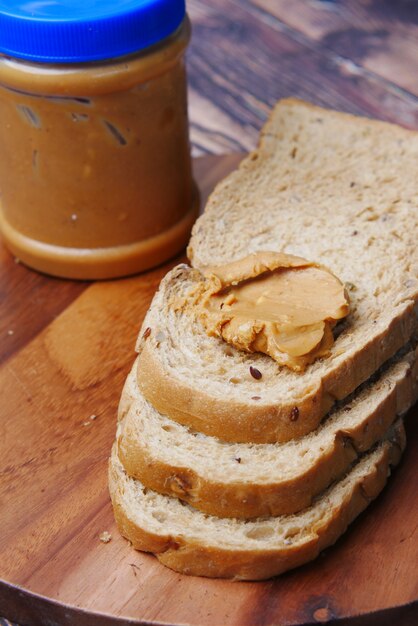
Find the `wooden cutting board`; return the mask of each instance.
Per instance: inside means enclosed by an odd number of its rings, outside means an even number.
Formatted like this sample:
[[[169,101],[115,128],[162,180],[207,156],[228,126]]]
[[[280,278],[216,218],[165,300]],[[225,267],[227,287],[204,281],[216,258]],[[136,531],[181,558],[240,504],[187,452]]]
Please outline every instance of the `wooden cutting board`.
[[[47,278],[25,268],[0,247],[0,364],[1,429],[0,444],[0,614],[23,624],[108,625],[157,623],[208,626],[284,625],[335,621],[339,624],[418,624],[418,497],[416,486],[418,463],[418,427],[411,414],[408,420],[409,445],[403,461],[384,492],[354,524],[336,546],[327,550],[313,563],[268,582],[258,583],[238,583],[181,576],[163,567],[154,557],[136,552],[117,534],[107,491],[106,464],[115,431],[116,410],[122,385],[134,359],[134,345],[139,326],[161,277],[178,259],[156,270],[133,278],[92,284]],[[195,161],[196,174],[204,198],[215,182],[237,164],[240,155],[225,157],[208,157]],[[98,540],[104,530],[113,536],[108,544]]]

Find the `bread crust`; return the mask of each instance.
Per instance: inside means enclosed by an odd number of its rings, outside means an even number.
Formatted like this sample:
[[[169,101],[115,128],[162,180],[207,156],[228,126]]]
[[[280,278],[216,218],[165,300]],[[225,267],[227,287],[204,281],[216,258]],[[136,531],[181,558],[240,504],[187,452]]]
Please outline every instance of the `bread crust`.
[[[332,443],[324,449],[320,459],[313,465],[304,468],[293,476],[285,478],[272,473],[267,481],[258,482],[226,476],[222,481],[214,479],[203,464],[198,471],[174,461],[168,462],[159,456],[157,447],[143,434],[139,437],[136,425],[136,400],[131,395],[128,383],[122,394],[121,404],[124,410],[120,418],[124,421],[118,440],[119,457],[128,474],[140,480],[142,484],[160,493],[180,498],[203,512],[220,517],[252,518],[294,513],[310,505],[313,498],[346,472],[350,464],[382,438],[397,416],[410,408],[418,398],[418,374],[417,355],[415,351],[406,357],[404,374],[387,391],[373,410],[351,428],[336,429]],[[135,373],[135,363],[127,381],[130,382]],[[190,436],[194,446],[200,445]],[[149,419],[147,414],[143,419]]]
[[[204,389],[204,380],[200,388],[186,384],[172,373],[165,370],[152,343],[140,339],[140,353],[137,366],[137,382],[145,398],[161,413],[194,430],[229,442],[246,443],[266,443],[283,442],[303,436],[315,429],[337,400],[343,399],[351,393],[410,340],[416,329],[417,321],[414,309],[415,303],[411,300],[398,315],[393,318],[385,330],[375,335],[364,345],[358,348],[351,358],[328,368],[315,387],[311,386],[308,392],[298,403],[266,404],[239,402],[227,395],[222,398],[209,395]],[[298,418],[293,420],[296,407]]]
[[[233,578],[237,580],[257,580],[266,579],[303,564],[313,559],[325,548],[333,544],[345,531],[348,526],[382,490],[386,483],[390,468],[399,462],[405,443],[404,429],[399,428],[392,441],[385,444],[381,455],[367,475],[353,485],[340,506],[333,510],[330,518],[316,524],[307,538],[296,544],[272,549],[267,548],[255,550],[221,547],[212,541],[204,542],[202,538],[188,533],[187,527],[181,534],[162,533],[157,534],[140,525],[126,509],[124,481],[111,459],[109,471],[109,487],[116,521],[122,535],[130,541],[135,549],[154,553],[161,563],[178,572],[190,575],[223,578]]]
[[[314,497],[345,472],[352,462],[382,438],[397,416],[410,408],[417,398],[417,362],[412,356],[407,361],[405,372],[386,393],[374,409],[352,428],[336,430],[332,443],[324,449],[320,459],[315,464],[287,479],[272,475],[271,480],[260,483],[239,479],[232,480],[230,476],[224,481],[213,479],[203,464],[198,470],[173,462],[168,463],[157,455],[144,434],[139,437],[135,425],[135,398],[129,398],[129,391],[126,387],[122,394],[121,404],[132,409],[125,409],[122,431],[119,437],[119,457],[128,474],[140,480],[143,485],[160,493],[178,497],[205,513],[221,517],[253,518],[294,513],[310,505]],[[194,446],[199,446],[199,440],[195,440]]]

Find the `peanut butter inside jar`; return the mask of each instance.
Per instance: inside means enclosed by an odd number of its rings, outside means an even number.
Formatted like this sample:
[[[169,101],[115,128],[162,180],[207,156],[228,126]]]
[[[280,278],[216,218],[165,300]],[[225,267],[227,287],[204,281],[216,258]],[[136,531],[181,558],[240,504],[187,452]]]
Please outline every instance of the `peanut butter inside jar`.
[[[151,30],[142,14],[128,15],[129,22],[115,21],[120,33],[119,48],[101,23],[95,43],[86,37],[83,59],[92,55],[91,45],[103,58],[71,62],[57,53],[53,62],[49,43],[43,60],[43,51],[37,49],[30,59],[20,57],[0,40],[0,229],[6,245],[24,263],[40,271],[63,277],[87,279],[108,278],[130,274],[150,268],[170,258],[185,245],[197,212],[198,198],[192,177],[188,133],[186,82],[184,55],[190,36],[190,27],[182,2],[173,1],[178,10],[170,15],[170,24],[163,20],[166,2],[155,0],[149,3],[164,24],[167,35],[145,47],[139,44],[152,40]],[[63,45],[72,60],[79,53],[63,35],[52,46],[61,53]],[[96,10],[94,0],[76,1],[69,11],[77,12],[77,5],[84,6],[83,11]],[[140,0],[127,0],[129,10],[142,10]],[[121,45],[139,48],[127,54],[118,54]],[[137,32],[132,27],[136,18],[143,29]]]

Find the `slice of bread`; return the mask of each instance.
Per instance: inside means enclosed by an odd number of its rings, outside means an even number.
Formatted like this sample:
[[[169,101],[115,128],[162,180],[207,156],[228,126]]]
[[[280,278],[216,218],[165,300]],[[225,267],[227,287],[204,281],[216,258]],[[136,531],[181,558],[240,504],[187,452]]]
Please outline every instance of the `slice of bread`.
[[[143,487],[141,483],[126,474],[114,446],[109,469],[109,486],[116,520],[120,531],[137,549],[154,553],[163,564],[183,574],[253,580],[268,578],[300,565],[315,558],[321,550],[333,544],[353,520],[384,487],[392,465],[398,463],[405,441],[402,422],[397,422],[388,435],[389,439],[380,443],[374,451],[365,455],[342,481],[333,485],[314,501],[312,506],[295,515],[246,521],[208,516],[171,497],[162,495]]]
[[[338,406],[316,431],[297,440],[280,444],[232,444],[192,431],[160,414],[145,399],[137,386],[135,364],[127,379],[120,403],[118,441],[119,458],[128,474],[140,480],[143,485],[160,493],[178,497],[206,513],[221,517],[250,518],[294,513],[310,505],[314,497],[345,473],[353,462],[382,438],[397,416],[407,411],[417,399],[418,387],[418,373],[417,354],[413,351],[398,357],[358,391]]]
[[[164,278],[147,314],[138,341],[138,383],[143,394],[159,412],[199,432],[232,442],[273,443],[299,437],[314,430],[336,401],[345,398],[409,341],[417,324],[411,292],[399,286],[399,297],[391,292],[392,302],[386,302],[379,312],[370,305],[374,297],[363,290],[358,301],[356,291],[352,295],[352,312],[343,324],[329,356],[315,361],[302,375],[280,366],[272,359],[260,353],[250,354],[234,348],[218,337],[208,337],[201,323],[196,306],[177,307],[179,301],[192,302],[194,292],[204,278],[199,270],[182,265],[175,268]],[[262,373],[262,379],[253,379],[250,368],[255,368]]]
[[[351,299],[351,311],[328,357],[318,360],[300,374],[281,368],[268,357],[239,353],[217,338],[208,338],[193,311],[173,311],[170,306],[177,296],[189,297],[202,276],[197,270],[178,267],[164,281],[143,329],[150,327],[153,334],[145,344],[140,343],[139,382],[143,393],[159,411],[196,430],[230,441],[262,443],[287,440],[304,434],[315,428],[334,402],[348,395],[409,340],[417,325],[418,279],[418,247],[415,240],[418,227],[418,179],[414,173],[418,155],[418,134],[396,126],[323,109],[295,100],[284,100],[277,105],[262,133],[259,148],[243,160],[239,168],[218,185],[194,228],[188,251],[192,264],[200,269],[239,259],[254,251],[282,251],[323,264],[346,283]],[[262,381],[251,380],[250,365],[263,373]]]
[[[416,293],[418,280],[416,235],[418,223],[418,178],[415,173],[418,154],[418,132],[404,129],[395,125],[321,108],[295,98],[278,101],[261,133],[258,148],[241,162],[239,167],[219,184],[208,200],[204,213],[195,224],[188,249],[188,256],[194,267],[202,268],[232,261],[258,250],[279,250],[327,265],[337,276],[358,286],[357,299],[366,298],[374,310],[379,301],[396,304]],[[404,285],[407,280],[412,280],[411,286]]]

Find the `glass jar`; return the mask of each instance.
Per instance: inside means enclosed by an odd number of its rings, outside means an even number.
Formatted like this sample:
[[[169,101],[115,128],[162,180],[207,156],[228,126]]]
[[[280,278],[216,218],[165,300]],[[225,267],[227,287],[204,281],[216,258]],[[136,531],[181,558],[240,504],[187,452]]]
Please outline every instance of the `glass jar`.
[[[109,278],[134,273],[154,266],[176,254],[186,243],[197,212],[198,196],[192,177],[188,133],[186,82],[184,55],[190,36],[190,27],[183,0],[100,0],[36,0],[32,2],[0,0],[0,229],[6,245],[24,263],[40,271],[63,277],[87,279]]]

